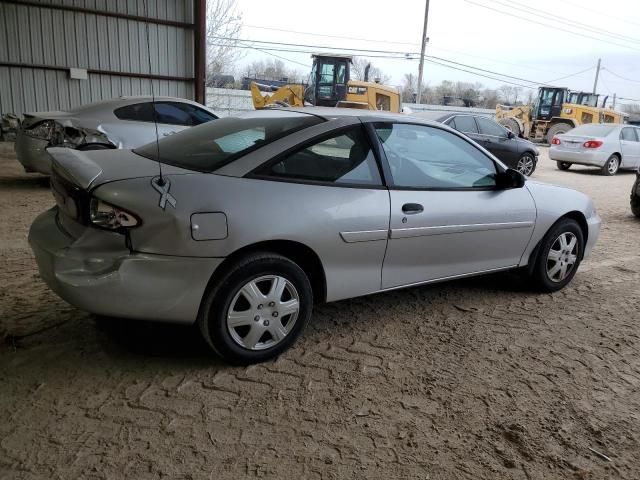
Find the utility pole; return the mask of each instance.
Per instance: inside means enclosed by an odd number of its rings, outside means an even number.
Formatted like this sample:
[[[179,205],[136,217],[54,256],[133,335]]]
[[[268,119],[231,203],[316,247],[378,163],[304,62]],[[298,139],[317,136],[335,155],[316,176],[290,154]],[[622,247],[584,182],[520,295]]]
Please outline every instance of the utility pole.
[[[601,68],[601,59],[598,59],[597,67],[596,72],[593,89],[593,94],[595,95],[597,90],[597,86],[599,75]]]
[[[427,41],[427,31],[429,8],[429,0],[426,0],[424,20],[422,40],[421,47],[421,52],[419,64],[418,80],[417,85],[417,96],[416,101],[419,105],[421,102],[422,85],[423,75],[423,69],[424,65],[425,49]]]
[[[613,96],[612,110],[615,110],[616,105],[616,101],[617,97],[616,93],[614,93]]]

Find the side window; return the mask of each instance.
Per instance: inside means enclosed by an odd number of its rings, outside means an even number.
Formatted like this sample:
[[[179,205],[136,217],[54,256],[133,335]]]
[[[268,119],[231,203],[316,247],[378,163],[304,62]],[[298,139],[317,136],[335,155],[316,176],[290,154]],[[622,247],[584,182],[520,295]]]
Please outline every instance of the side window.
[[[635,142],[639,141],[636,135],[637,133],[636,129],[632,128],[623,128],[621,132],[621,140]]]
[[[178,102],[174,102],[170,105],[172,105],[184,111],[190,118],[190,125],[199,125],[218,118],[218,117],[203,109],[191,104]]]
[[[260,176],[305,181],[310,181],[334,184],[380,186],[381,180],[375,159],[367,138],[361,127],[357,127],[340,133],[290,154],[275,163],[271,163],[259,168],[255,173]]]
[[[457,130],[464,133],[469,133],[478,134],[478,129],[476,123],[473,117],[469,116],[456,116],[455,119],[455,125],[451,125]]]
[[[376,124],[376,130],[389,163],[394,185],[400,187],[435,189],[485,188],[496,186],[496,167],[492,160],[468,142],[456,135],[447,131],[429,126],[394,123]]]
[[[114,114],[118,119],[123,120],[142,122],[153,122],[154,118],[152,105],[149,101],[145,103],[140,103],[121,107],[114,110]]]
[[[507,136],[506,130],[497,123],[485,118],[478,117],[476,120],[479,126],[480,132],[481,134],[486,135],[498,137],[503,137]]]
[[[191,116],[172,102],[156,102],[155,107],[158,123],[186,126],[193,126]]]

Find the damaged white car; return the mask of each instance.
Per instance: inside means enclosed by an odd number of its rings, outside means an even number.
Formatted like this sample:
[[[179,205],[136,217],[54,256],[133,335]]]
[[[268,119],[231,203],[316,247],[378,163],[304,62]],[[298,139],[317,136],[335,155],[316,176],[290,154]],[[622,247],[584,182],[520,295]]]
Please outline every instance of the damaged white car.
[[[37,172],[49,175],[51,171],[51,158],[45,149],[49,147],[66,147],[80,150],[133,149],[154,141],[156,137],[156,127],[153,120],[157,121],[158,135],[162,137],[219,118],[211,110],[198,103],[179,98],[167,97],[135,96],[118,98],[85,105],[69,111],[61,111],[26,113],[17,132],[15,146],[17,157],[26,172]]]

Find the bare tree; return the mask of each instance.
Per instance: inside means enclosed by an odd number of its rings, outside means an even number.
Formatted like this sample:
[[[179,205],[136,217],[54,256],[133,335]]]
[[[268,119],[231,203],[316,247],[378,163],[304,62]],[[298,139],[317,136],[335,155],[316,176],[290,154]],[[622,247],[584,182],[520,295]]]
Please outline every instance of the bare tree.
[[[351,66],[351,77],[355,80],[364,80],[366,67],[370,64],[371,66],[369,70],[368,81],[378,81],[383,84],[387,84],[391,81],[391,77],[383,72],[380,68],[374,65],[365,57],[354,57]]]
[[[290,83],[304,83],[307,79],[309,73],[303,73],[295,69],[289,68],[287,67],[286,63],[278,59],[273,59],[269,58],[264,60],[256,60],[247,65],[244,70],[244,75],[250,78],[254,78],[266,80],[285,80]]]
[[[207,50],[206,54],[207,74],[207,84],[211,81],[214,76],[230,73],[234,70],[234,65],[241,54],[237,46],[242,23],[242,16],[237,10],[235,0],[207,0]]]

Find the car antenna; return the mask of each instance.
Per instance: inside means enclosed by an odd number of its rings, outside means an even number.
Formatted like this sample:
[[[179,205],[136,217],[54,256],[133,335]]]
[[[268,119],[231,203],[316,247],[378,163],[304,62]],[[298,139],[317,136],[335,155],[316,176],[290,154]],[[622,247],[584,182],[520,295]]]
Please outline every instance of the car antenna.
[[[151,85],[152,107],[152,114],[155,128],[156,144],[156,158],[159,170],[159,179],[155,182],[159,187],[163,187],[165,183],[162,172],[162,164],[160,160],[160,154],[159,137],[157,116],[157,112],[155,106],[155,95],[153,78],[150,78]],[[149,22],[145,22],[146,32],[146,38],[148,58],[149,68],[149,73],[150,77],[153,75],[152,68],[150,44]],[[145,15],[148,19],[148,0],[144,0],[144,5]]]

